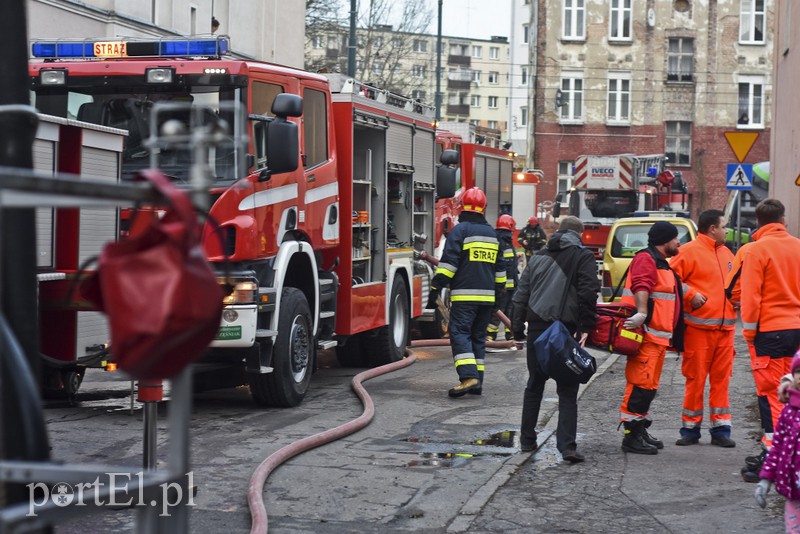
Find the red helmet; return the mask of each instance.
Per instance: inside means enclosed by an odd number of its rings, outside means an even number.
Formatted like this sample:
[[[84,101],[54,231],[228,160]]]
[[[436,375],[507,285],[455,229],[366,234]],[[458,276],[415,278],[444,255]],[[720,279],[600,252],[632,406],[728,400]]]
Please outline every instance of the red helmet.
[[[486,206],[486,197],[484,192],[478,187],[474,187],[467,190],[462,197],[463,211],[470,211],[483,214]]]
[[[537,217],[535,216],[533,216],[528,219],[528,224],[532,226],[535,226],[539,224],[539,221]]]
[[[496,224],[496,228],[498,229],[515,230],[516,224],[512,216],[508,214],[502,214],[498,219]]]

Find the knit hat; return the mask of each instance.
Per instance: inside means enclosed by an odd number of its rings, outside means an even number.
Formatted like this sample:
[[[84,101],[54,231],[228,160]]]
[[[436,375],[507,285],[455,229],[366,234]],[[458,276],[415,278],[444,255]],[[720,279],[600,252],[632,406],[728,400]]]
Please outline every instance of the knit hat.
[[[665,244],[672,240],[678,236],[678,228],[671,223],[666,221],[659,221],[654,223],[648,233],[648,246],[656,246]]]
[[[800,351],[798,351],[794,356],[791,363],[791,372],[793,375],[795,371],[800,368]]]

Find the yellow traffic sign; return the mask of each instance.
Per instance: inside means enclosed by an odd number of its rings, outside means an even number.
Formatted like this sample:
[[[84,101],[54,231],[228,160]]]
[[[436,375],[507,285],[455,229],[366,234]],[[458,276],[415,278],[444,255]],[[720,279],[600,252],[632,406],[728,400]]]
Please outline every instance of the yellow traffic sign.
[[[795,184],[798,186],[800,186],[800,175],[799,173],[795,180]]]
[[[737,131],[735,132],[725,132],[724,134],[739,163],[743,162],[752,147],[759,136],[759,132],[743,132]]]

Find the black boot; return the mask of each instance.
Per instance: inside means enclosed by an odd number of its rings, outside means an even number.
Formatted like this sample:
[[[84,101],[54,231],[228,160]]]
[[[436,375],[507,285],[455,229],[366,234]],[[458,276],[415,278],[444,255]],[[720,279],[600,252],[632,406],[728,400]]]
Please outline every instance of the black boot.
[[[660,450],[664,448],[664,442],[650,435],[647,429],[651,426],[652,422],[651,420],[645,420],[643,423],[643,432],[642,436],[644,441]]]
[[[621,448],[623,451],[638,454],[654,455],[658,453],[658,449],[644,440],[643,436],[645,429],[642,421],[623,421],[624,431],[624,436]]]

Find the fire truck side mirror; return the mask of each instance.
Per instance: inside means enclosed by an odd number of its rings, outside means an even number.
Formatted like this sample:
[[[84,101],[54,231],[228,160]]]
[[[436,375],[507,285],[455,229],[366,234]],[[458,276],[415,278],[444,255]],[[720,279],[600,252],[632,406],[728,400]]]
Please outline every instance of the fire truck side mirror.
[[[441,199],[446,198],[451,198],[455,195],[456,183],[456,175],[457,169],[450,166],[458,163],[458,153],[454,150],[444,150],[440,158],[442,165],[437,168],[436,189],[437,197]]]
[[[552,215],[555,219],[556,218],[560,216],[561,204],[559,201],[557,201],[553,203],[552,210]]]

